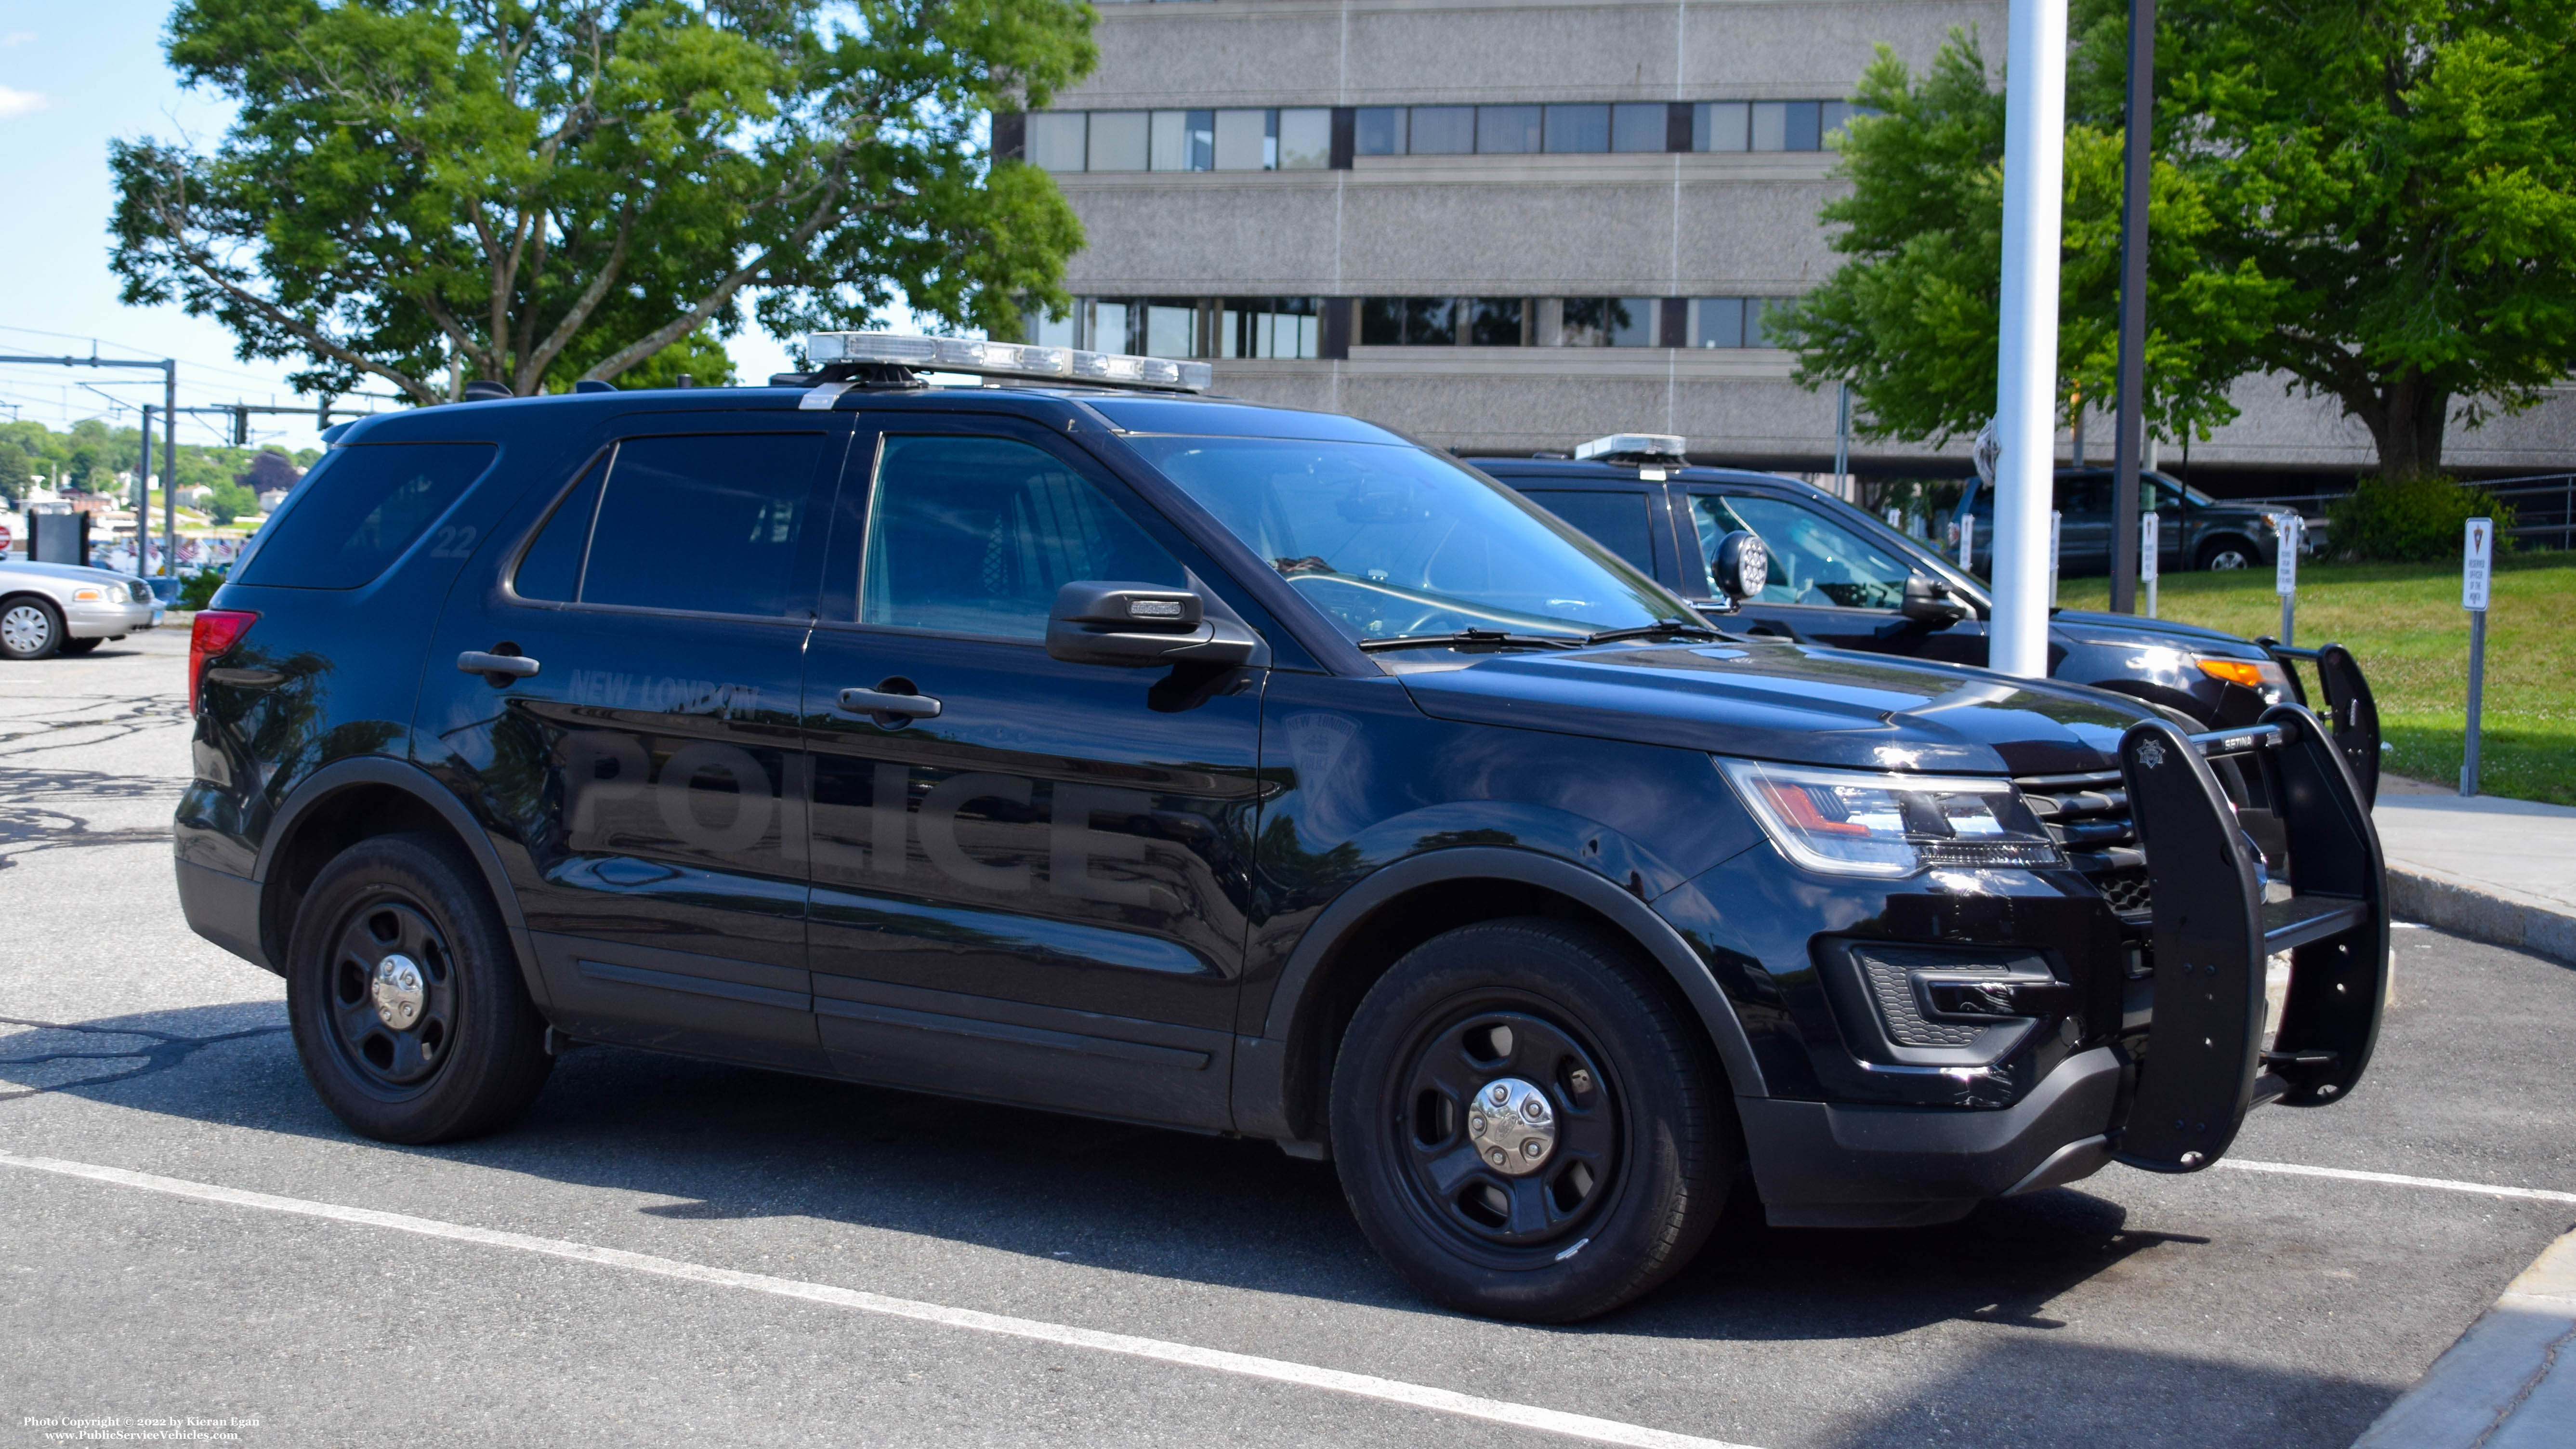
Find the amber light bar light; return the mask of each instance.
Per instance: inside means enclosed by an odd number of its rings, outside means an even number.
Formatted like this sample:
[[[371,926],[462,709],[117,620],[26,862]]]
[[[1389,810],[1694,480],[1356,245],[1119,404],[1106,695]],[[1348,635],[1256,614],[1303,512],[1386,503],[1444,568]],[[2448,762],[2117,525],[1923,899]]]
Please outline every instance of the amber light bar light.
[[[811,364],[872,363],[983,376],[1055,379],[1111,386],[1201,392],[1213,383],[1209,364],[1027,344],[877,332],[812,333],[806,340],[806,354]]]

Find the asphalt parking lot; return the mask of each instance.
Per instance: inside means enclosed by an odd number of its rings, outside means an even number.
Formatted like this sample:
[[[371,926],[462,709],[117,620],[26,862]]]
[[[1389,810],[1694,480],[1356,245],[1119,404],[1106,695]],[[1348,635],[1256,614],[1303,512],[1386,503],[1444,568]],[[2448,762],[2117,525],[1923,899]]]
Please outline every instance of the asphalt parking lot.
[[[1918,1445],[2346,1446],[2555,1237],[2576,1223],[2576,1205],[2245,1167],[2249,1161],[2576,1193],[2576,1085],[2564,1068],[2576,970],[2422,929],[2400,930],[2398,988],[2372,1076],[2345,1106],[2257,1113],[2225,1168],[2174,1179],[2120,1169],[1938,1229],[1844,1234],[1768,1230],[1745,1202],[1697,1265],[1634,1308],[1574,1329],[1509,1326],[1426,1309],[1375,1259],[1345,1211],[1332,1171],[1258,1144],[1101,1124],[596,1047],[564,1057],[536,1111],[504,1135],[455,1147],[396,1149],[351,1137],[306,1089],[284,1030],[281,983],[187,932],[170,881],[168,815],[187,770],[183,631],[172,628],[73,659],[0,667],[0,1443],[64,1432],[39,1420],[201,1418],[253,1445],[451,1441],[951,1444],[1564,1444],[1547,1428],[1477,1417],[1492,1401],[1606,1420],[1629,1443],[1711,1441],[1769,1449]]]

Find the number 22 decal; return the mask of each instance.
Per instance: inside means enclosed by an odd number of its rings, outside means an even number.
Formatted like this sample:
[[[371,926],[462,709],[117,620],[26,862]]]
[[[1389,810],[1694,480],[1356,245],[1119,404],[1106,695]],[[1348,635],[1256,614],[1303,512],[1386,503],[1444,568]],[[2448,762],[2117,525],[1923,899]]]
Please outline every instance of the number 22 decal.
[[[479,535],[479,530],[471,526],[449,526],[439,530],[430,556],[440,558],[462,558],[470,556],[474,544]]]

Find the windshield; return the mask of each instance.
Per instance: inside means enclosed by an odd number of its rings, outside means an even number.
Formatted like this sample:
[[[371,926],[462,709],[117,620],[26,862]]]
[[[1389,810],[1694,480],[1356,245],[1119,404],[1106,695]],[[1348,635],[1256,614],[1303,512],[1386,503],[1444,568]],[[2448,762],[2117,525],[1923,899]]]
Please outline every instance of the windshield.
[[[1125,440],[1274,568],[1354,641],[1451,634],[1468,629],[1571,636],[1694,618],[1685,605],[1593,542],[1556,523],[1508,491],[1414,446],[1243,438],[1131,436]]]

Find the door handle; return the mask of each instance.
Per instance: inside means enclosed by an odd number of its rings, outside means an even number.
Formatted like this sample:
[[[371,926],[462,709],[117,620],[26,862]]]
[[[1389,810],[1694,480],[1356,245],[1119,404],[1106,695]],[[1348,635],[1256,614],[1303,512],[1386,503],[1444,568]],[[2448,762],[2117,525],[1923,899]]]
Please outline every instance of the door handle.
[[[539,660],[520,655],[468,650],[458,656],[457,667],[460,672],[483,675],[497,683],[504,678],[523,678],[538,675],[541,667]]]
[[[859,688],[845,688],[838,693],[838,706],[845,712],[922,719],[938,718],[944,707],[939,699],[923,695]]]

